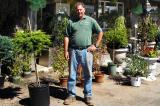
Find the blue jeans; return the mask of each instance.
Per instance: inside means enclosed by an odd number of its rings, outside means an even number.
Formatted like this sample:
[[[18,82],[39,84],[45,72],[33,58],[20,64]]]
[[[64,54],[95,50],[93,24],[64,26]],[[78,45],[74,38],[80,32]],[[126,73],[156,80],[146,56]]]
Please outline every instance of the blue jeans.
[[[84,89],[83,94],[84,92],[84,97],[92,96],[92,69],[93,61],[93,57],[92,53],[88,52],[87,49],[79,50],[75,49],[71,49],[70,52],[70,61],[69,65],[70,71],[68,82],[68,90],[69,96],[76,96],[76,85],[77,69],[78,65],[81,64],[82,66],[83,71],[84,83]]]

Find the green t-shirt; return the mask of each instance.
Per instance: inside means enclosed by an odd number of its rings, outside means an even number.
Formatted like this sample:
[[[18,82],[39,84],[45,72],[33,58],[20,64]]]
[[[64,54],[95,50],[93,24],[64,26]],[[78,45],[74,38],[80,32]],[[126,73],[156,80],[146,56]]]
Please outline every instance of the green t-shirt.
[[[93,33],[97,33],[97,34],[102,31],[102,30],[96,21],[96,20],[88,16],[84,16],[82,20],[78,20],[74,19],[69,20],[69,23],[66,29],[66,32],[65,36],[69,37],[69,47],[84,47],[92,44],[91,42],[91,38]]]

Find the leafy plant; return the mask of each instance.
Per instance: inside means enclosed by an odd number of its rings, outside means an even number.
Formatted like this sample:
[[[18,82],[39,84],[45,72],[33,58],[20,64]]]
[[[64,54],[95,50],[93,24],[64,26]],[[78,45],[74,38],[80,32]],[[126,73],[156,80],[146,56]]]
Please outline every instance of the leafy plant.
[[[17,53],[22,54],[28,55],[32,53],[35,53],[33,54],[38,55],[41,51],[44,48],[51,44],[49,35],[46,34],[40,30],[34,31],[20,30],[16,32],[15,35],[14,39],[13,40],[14,45],[15,43],[15,48],[17,51]]]
[[[22,69],[23,72],[31,72],[31,56],[32,55],[28,56],[22,59],[23,60],[22,65],[23,66]]]
[[[3,68],[2,71],[10,71],[8,67],[11,66],[12,54],[13,47],[12,43],[12,39],[11,38],[6,36],[1,36],[0,34],[0,63],[3,64]],[[2,74],[0,69],[0,76]],[[5,74],[8,72],[4,72]]]
[[[1,36],[0,34],[0,58],[1,60],[5,60],[12,57],[12,52],[11,52],[13,48],[12,41],[12,39],[6,36]]]
[[[155,41],[156,37],[158,34],[158,26],[154,23],[152,18],[149,16],[145,17],[147,18],[140,18],[138,24],[138,32],[139,36],[137,36],[141,39],[143,40],[141,41],[147,41],[145,42],[150,41]]]
[[[43,49],[49,47],[47,46],[51,44],[49,35],[46,34],[40,30],[35,31],[19,30],[15,33],[15,36],[13,40],[14,45],[14,49],[17,54],[17,55],[22,56],[22,58],[26,63],[28,60],[29,57],[30,59],[31,54],[34,54],[34,60],[35,58],[38,54],[40,54]],[[36,69],[36,80],[38,86],[39,80],[38,73]],[[35,69],[36,67],[36,60],[35,62]]]
[[[114,49],[122,48],[126,47],[128,43],[128,40],[127,29],[125,25],[125,18],[123,16],[119,16],[115,21],[115,23],[114,27],[110,29],[104,33],[104,36],[107,42],[108,47],[111,48],[116,48]]]
[[[11,70],[11,75],[14,76],[20,76],[22,72],[22,64],[21,66],[22,60],[20,56],[15,56],[11,67],[10,66]]]
[[[53,61],[54,61],[52,65],[53,69],[58,72],[59,72],[59,77],[64,77],[68,76],[68,70],[66,70],[68,67],[68,62],[63,55],[64,55],[64,48],[61,46],[56,46],[58,47],[54,48]]]
[[[133,77],[140,76],[145,76],[146,77],[147,76],[149,72],[148,71],[148,62],[139,56],[135,54],[131,54],[131,56],[130,54],[126,60],[127,66],[126,70],[127,69],[124,73],[124,75],[128,75]]]
[[[150,41],[155,41],[155,39],[158,33],[158,27],[155,23],[151,22],[149,25],[149,31],[148,29],[147,39]]]
[[[66,14],[57,14],[57,15],[53,17],[52,21],[50,23],[49,27],[50,27],[52,31],[52,35],[53,45],[59,45],[59,46],[63,44],[64,33],[67,25],[68,23],[68,18]]]

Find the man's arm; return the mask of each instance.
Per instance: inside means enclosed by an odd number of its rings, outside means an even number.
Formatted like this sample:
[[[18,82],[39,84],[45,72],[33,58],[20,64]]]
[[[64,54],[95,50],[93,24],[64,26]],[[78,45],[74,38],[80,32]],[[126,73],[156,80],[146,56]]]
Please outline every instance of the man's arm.
[[[64,37],[64,56],[66,60],[69,60],[69,52],[68,51],[69,39],[68,37]]]
[[[95,44],[94,44],[89,47],[88,48],[87,50],[91,52],[96,50],[99,45],[101,41],[103,36],[103,32],[101,32],[103,31],[99,32],[97,39]]]
[[[103,32],[99,32],[96,43],[95,44],[96,49],[99,45],[101,41],[103,36]]]

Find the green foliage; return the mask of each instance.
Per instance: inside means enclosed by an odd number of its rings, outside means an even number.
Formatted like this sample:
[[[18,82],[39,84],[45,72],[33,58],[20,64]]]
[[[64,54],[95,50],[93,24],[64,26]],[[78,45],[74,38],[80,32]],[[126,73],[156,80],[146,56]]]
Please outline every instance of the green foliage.
[[[138,37],[143,40],[145,40],[145,39],[149,41],[155,41],[155,39],[158,33],[158,27],[155,23],[155,21],[154,23],[152,19],[149,15],[148,17],[141,19],[139,19],[138,26],[138,30],[139,36]]]
[[[10,72],[9,66],[11,66],[11,62],[13,54],[12,53],[13,48],[12,43],[12,39],[11,38],[6,36],[1,36],[0,34],[0,64],[1,62],[3,64],[2,73],[0,69],[0,75],[3,74],[8,74],[8,72]]]
[[[98,22],[102,28],[103,24],[103,22],[106,22],[107,23],[107,27],[110,28],[112,28],[114,25],[114,23],[116,19],[120,14],[120,12],[119,14],[117,10],[114,10],[109,13],[106,13],[100,16],[99,15]]]
[[[30,8],[35,11],[37,11],[41,8],[44,8],[46,6],[47,2],[46,0],[25,0],[28,1],[30,4]]]
[[[129,55],[129,58],[126,59],[127,65],[127,69],[124,73],[124,75],[127,75],[135,77],[138,76],[145,76],[145,78],[148,74],[149,73],[148,68],[148,62],[142,58],[137,55],[133,54]]]
[[[64,76],[69,75],[67,74],[68,70],[66,70],[68,67],[68,61],[65,59],[64,54],[64,48],[62,46],[58,46],[53,49],[55,49],[53,55],[53,61],[54,61],[52,65],[52,66],[54,70],[59,72],[60,73],[60,77],[66,77]]]
[[[148,34],[147,35],[147,39],[150,41],[155,41],[155,39],[158,33],[158,26],[154,23],[150,23],[149,26]]]
[[[34,54],[36,56],[40,53],[42,49],[46,48],[51,42],[50,43],[50,39],[49,35],[48,35],[43,32],[39,30],[31,32],[32,31],[22,30],[18,30],[15,34],[15,35],[12,41],[13,41],[14,50],[13,51],[14,57],[13,66],[11,67],[13,72],[11,73],[15,74],[19,72],[17,71],[19,70],[20,73],[23,69],[23,71],[30,71],[31,59],[31,55]]]
[[[107,43],[110,48],[115,48],[115,49],[119,48],[123,48],[127,46],[128,42],[128,38],[127,29],[125,26],[125,18],[123,16],[119,16],[115,21],[115,23],[114,27],[105,32],[104,35],[105,38],[108,43]]]
[[[4,60],[8,59],[12,57],[12,52],[11,52],[13,48],[12,43],[12,42],[11,38],[10,38],[6,36],[1,36],[0,34],[0,60]]]
[[[64,14],[58,14],[60,15],[56,15],[55,18],[54,16],[51,22],[50,23],[49,27],[51,28],[53,37],[52,39],[53,41],[53,45],[59,45],[59,46],[63,44],[64,33],[67,25],[68,23],[68,17]]]
[[[19,56],[14,56],[14,58],[11,68],[10,66],[11,70],[10,68],[11,72],[11,75],[14,76],[20,76],[22,72],[22,62],[23,62],[21,57]]]
[[[25,72],[30,72],[31,70],[31,55],[24,55],[23,60],[22,58],[23,62],[21,63],[22,67],[22,71]]]
[[[33,54],[38,55],[41,51],[41,50],[45,48],[49,45],[51,44],[49,35],[48,35],[43,32],[39,30],[31,32],[31,31],[20,30],[16,32],[15,35],[15,36],[13,40],[15,52],[19,54],[24,54],[28,55],[32,53],[35,53]]]

